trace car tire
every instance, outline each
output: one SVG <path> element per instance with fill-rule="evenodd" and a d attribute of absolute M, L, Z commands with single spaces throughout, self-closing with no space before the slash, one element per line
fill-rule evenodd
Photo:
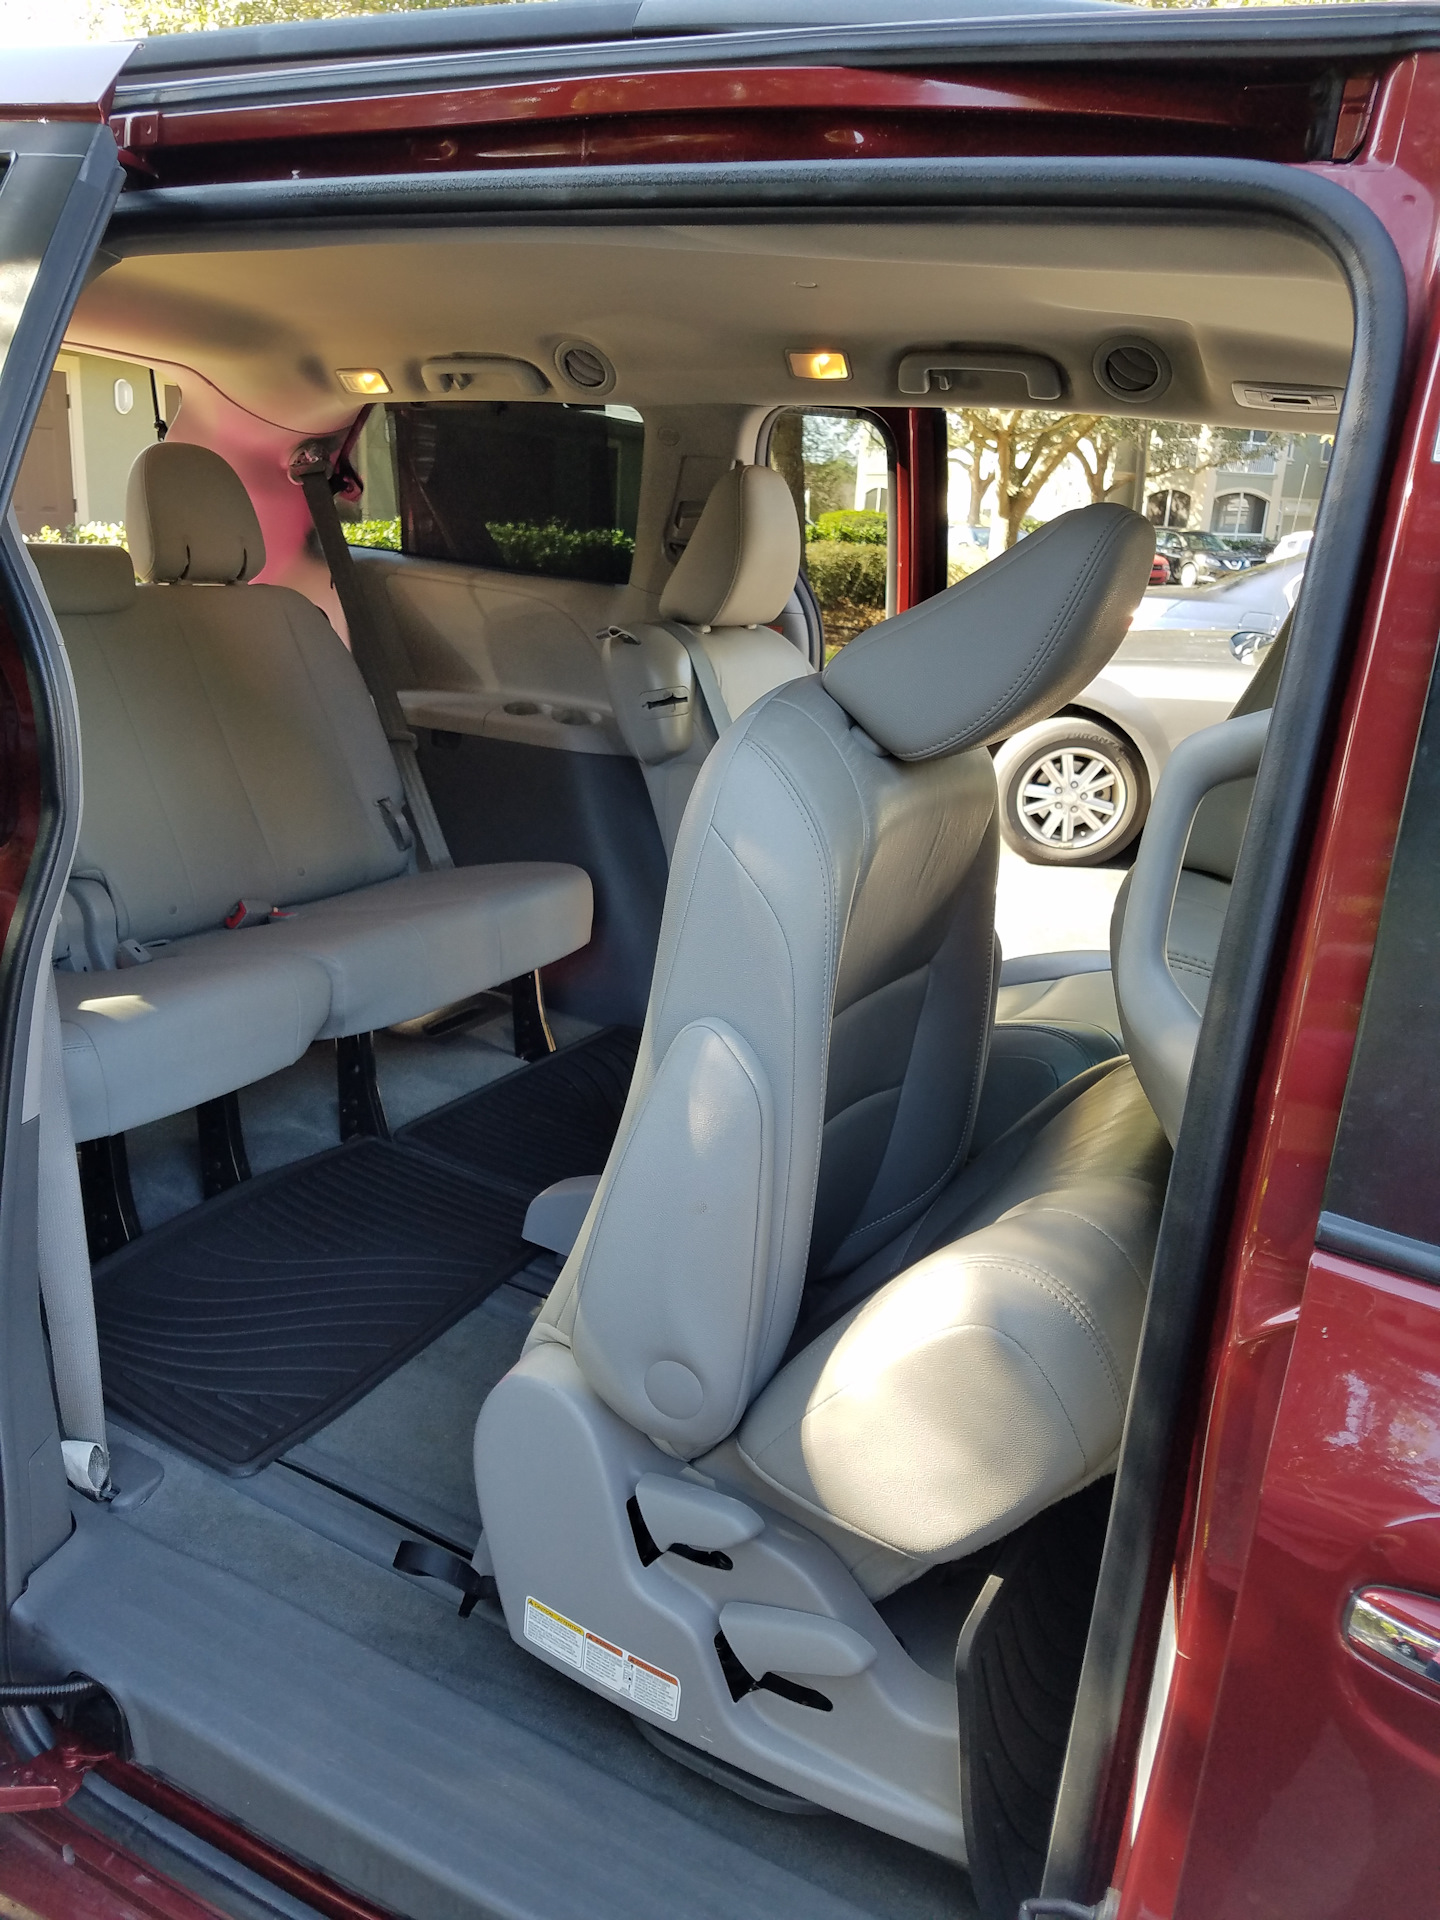
<path fill-rule="evenodd" d="M 1185 587 L 1194 587 L 1198 580 L 1198 571 L 1196 565 L 1192 562 L 1186 562 L 1181 567 L 1179 577 L 1180 584 Z"/>
<path fill-rule="evenodd" d="M 1143 826 L 1149 803 L 1148 782 L 1140 756 L 1129 743 L 1101 724 L 1078 717 L 1061 716 L 1021 731 L 1003 744 L 994 764 L 1000 793 L 1000 828 L 1005 843 L 1029 862 L 1049 866 L 1084 867 L 1105 864 L 1131 844 Z"/>

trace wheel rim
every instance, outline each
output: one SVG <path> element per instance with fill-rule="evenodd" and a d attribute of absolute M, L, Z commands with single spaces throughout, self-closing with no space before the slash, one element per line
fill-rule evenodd
<path fill-rule="evenodd" d="M 1019 784 L 1018 820 L 1027 837 L 1049 850 L 1092 850 L 1114 835 L 1126 813 L 1130 796 L 1126 775 L 1115 759 L 1093 747 L 1060 747 L 1037 757 L 1027 768 Z"/>

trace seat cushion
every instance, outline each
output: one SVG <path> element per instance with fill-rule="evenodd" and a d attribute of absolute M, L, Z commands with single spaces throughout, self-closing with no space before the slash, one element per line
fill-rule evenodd
<path fill-rule="evenodd" d="M 697 1465 L 800 1519 L 836 1547 L 872 1599 L 892 1591 L 932 1564 L 964 1557 L 1110 1469 L 1118 1449 L 1170 1159 L 1164 1137 L 1127 1062 L 1094 1081 L 1036 1134 L 1020 1162 L 999 1176 L 989 1201 L 966 1209 L 973 1229 L 906 1269 L 811 1342 L 756 1397 L 734 1438 Z M 1084 1151 L 1088 1137 L 1104 1145 L 1093 1158 Z"/>
<path fill-rule="evenodd" d="M 268 955 L 235 949 L 189 955 L 176 948 L 165 949 L 149 964 L 117 971 L 56 974 L 66 1080 L 75 1137 L 80 1141 L 118 1133 L 223 1095 L 294 1063 L 318 1035 L 330 1012 L 330 988 L 325 969 L 299 952 L 276 951 Z"/>
<path fill-rule="evenodd" d="M 1112 976 L 1108 969 L 1069 973 L 1053 979 L 1032 980 L 1016 985 L 1001 984 L 997 997 L 996 1023 L 1024 1023 L 1072 1033 L 1085 1045 L 1099 1044 L 1099 1036 L 1111 1041 L 1110 1053 L 1124 1050 Z"/>
<path fill-rule="evenodd" d="M 591 935 L 592 891 L 588 875 L 580 868 L 556 863 L 504 863 L 406 875 L 297 908 L 289 918 L 236 931 L 201 934 L 178 945 L 190 955 L 293 955 L 317 961 L 329 977 L 330 1005 L 319 1038 L 359 1033 L 413 1018 L 541 967 L 585 945 Z"/>
<path fill-rule="evenodd" d="M 978 1153 L 1055 1090 L 1090 1067 L 1124 1052 L 1112 975 L 1105 967 L 1006 985 L 1002 975 L 981 1103 L 972 1140 L 972 1153 Z M 1049 957 L 1059 962 L 1076 956 L 1035 956 L 1036 966 Z"/>

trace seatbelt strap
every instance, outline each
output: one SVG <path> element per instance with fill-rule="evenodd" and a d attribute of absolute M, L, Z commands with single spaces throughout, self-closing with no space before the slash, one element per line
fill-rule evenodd
<path fill-rule="evenodd" d="M 38 1257 L 41 1292 L 48 1329 L 66 1475 L 71 1484 L 94 1499 L 108 1496 L 110 1469 L 91 1272 L 72 1125 L 64 1074 L 62 1033 L 54 974 L 47 968 L 41 1071 L 38 1185 Z"/>
<path fill-rule="evenodd" d="M 396 1570 L 415 1576 L 429 1578 L 450 1586 L 460 1592 L 459 1618 L 468 1618 L 481 1598 L 492 1603 L 498 1601 L 498 1587 L 492 1575 L 482 1573 L 456 1553 L 437 1544 L 403 1538 L 397 1547 L 392 1564 Z"/>
<path fill-rule="evenodd" d="M 322 448 L 310 442 L 295 450 L 289 474 L 302 488 L 349 631 L 351 651 L 372 699 L 396 763 L 424 864 L 432 870 L 454 866 L 418 763 L 415 736 L 408 726 L 392 679 L 390 657 L 349 546 L 344 537 L 334 499 L 328 457 Z"/>
<path fill-rule="evenodd" d="M 729 727 L 733 717 L 723 696 L 713 663 L 699 635 L 677 623 L 666 623 L 666 628 L 685 648 L 691 660 L 695 676 L 717 737 Z"/>

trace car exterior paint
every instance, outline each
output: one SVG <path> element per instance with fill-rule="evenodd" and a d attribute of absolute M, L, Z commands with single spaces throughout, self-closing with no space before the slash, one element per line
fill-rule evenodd
<path fill-rule="evenodd" d="M 1152 790 L 1175 747 L 1190 734 L 1227 718 L 1244 691 L 1265 651 L 1263 643 L 1238 656 L 1231 639 L 1240 632 L 1273 638 L 1297 598 L 1305 563 L 1302 559 L 1260 567 L 1206 589 L 1148 589 L 1125 638 L 1105 669 L 1077 694 L 1070 708 L 1106 722 L 1140 750 Z"/>

